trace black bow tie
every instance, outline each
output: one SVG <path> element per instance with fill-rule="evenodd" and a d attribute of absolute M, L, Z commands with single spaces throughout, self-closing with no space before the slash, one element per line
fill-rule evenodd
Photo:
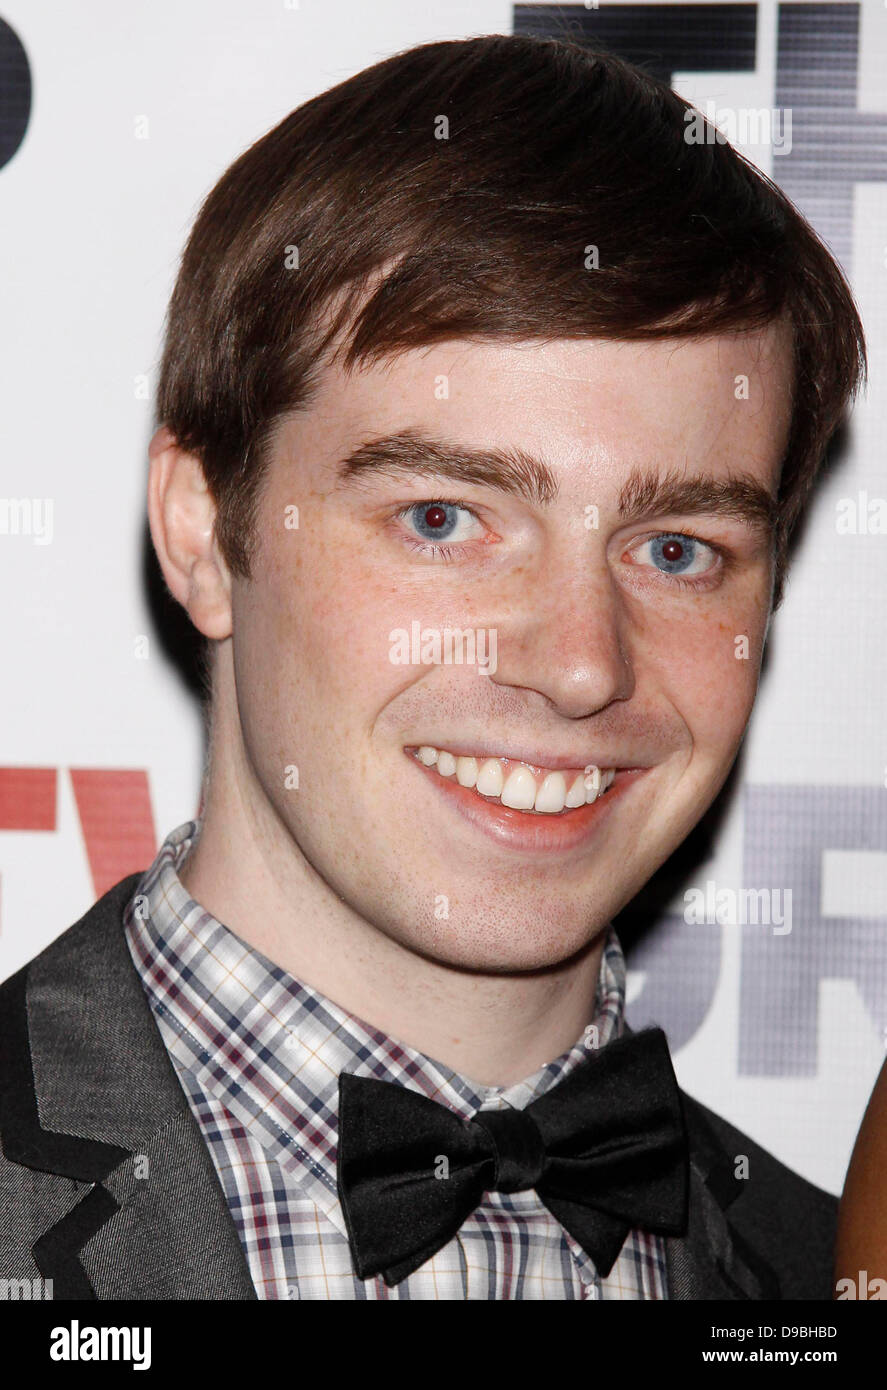
<path fill-rule="evenodd" d="M 389 1287 L 397 1284 L 447 1244 L 489 1191 L 512 1192 L 535 1189 L 543 1203 L 591 1257 L 600 1276 L 607 1277 L 630 1229 L 677 1235 L 686 1227 L 689 1163 L 681 1100 L 664 1033 L 653 1027 L 612 1041 L 525 1109 L 482 1110 L 466 1121 L 443 1105 L 399 1084 L 342 1073 L 339 1086 L 338 1185 L 355 1267 L 361 1279 L 381 1273 Z"/>

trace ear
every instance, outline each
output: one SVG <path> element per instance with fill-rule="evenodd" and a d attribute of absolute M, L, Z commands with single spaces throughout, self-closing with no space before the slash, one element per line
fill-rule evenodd
<path fill-rule="evenodd" d="M 222 640 L 230 636 L 232 629 L 231 577 L 215 539 L 216 506 L 208 487 L 200 460 L 180 447 L 169 429 L 163 425 L 155 434 L 149 447 L 148 517 L 153 542 L 161 569 L 170 592 L 186 610 L 195 627 L 207 638 Z"/>

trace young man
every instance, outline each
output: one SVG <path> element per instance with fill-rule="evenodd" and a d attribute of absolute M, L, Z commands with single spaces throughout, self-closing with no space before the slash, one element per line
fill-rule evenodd
<path fill-rule="evenodd" d="M 770 615 L 781 594 L 787 544 L 827 444 L 865 369 L 861 328 L 842 273 L 783 195 L 723 142 L 697 140 L 687 105 L 665 86 L 617 60 L 559 42 L 497 36 L 423 46 L 375 66 L 303 106 L 238 159 L 205 201 L 171 303 L 148 485 L 151 532 L 167 585 L 207 642 L 211 705 L 208 774 L 200 820 L 172 831 L 151 868 L 122 882 L 4 988 L 3 1274 L 54 1279 L 55 1298 L 828 1299 L 836 1203 L 678 1089 L 662 1032 L 631 1033 L 624 1021 L 624 961 L 611 922 L 696 824 L 725 782 L 751 712 Z"/>

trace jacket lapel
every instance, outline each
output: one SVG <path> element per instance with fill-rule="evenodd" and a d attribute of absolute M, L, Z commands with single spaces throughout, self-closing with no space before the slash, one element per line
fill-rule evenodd
<path fill-rule="evenodd" d="M 743 1181 L 736 1177 L 733 1162 L 709 1124 L 697 1102 L 681 1090 L 681 1098 L 689 1150 L 688 1220 L 685 1232 L 680 1236 L 664 1238 L 669 1296 L 673 1300 L 709 1300 L 778 1299 L 781 1295 L 774 1270 L 730 1225 L 725 1213 L 731 1204 L 743 1192 Z M 628 1035 L 633 1031 L 626 1022 L 624 1032 Z"/>
<path fill-rule="evenodd" d="M 111 889 L 78 923 L 3 987 L 3 1066 L 8 1088 L 1 1118 L 5 1159 L 54 1178 L 46 1183 L 45 1224 L 33 1245 L 33 1259 L 44 1278 L 53 1280 L 53 1298 L 142 1299 L 252 1299 L 256 1297 L 237 1234 L 209 1154 L 156 1027 L 124 937 L 121 915 L 141 876 L 135 873 Z M 71 1180 L 69 1208 L 58 1216 L 59 1177 Z"/>
<path fill-rule="evenodd" d="M 667 1238 L 665 1242 L 670 1298 L 676 1300 L 707 1300 L 778 1299 L 779 1293 L 773 1272 L 744 1244 L 730 1227 L 721 1208 L 712 1196 L 697 1170 L 691 1164 L 689 1215 L 687 1232 L 684 1236 Z"/>
<path fill-rule="evenodd" d="M 764 1258 L 746 1242 L 730 1224 L 726 1213 L 730 1205 L 743 1192 L 743 1182 L 735 1174 L 733 1162 L 709 1126 L 696 1102 L 681 1092 L 690 1151 L 690 1174 L 687 1230 L 683 1236 L 667 1238 L 666 1249 L 670 1297 L 679 1300 L 759 1300 L 780 1298 L 779 1284 L 774 1271 Z"/>

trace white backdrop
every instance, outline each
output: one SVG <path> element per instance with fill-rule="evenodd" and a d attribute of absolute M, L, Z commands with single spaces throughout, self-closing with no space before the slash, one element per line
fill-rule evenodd
<path fill-rule="evenodd" d="M 0 726 L 0 977 L 10 974 L 79 916 L 112 881 L 148 863 L 164 834 L 196 812 L 203 750 L 198 707 L 159 644 L 145 593 L 142 550 L 146 458 L 163 316 L 184 241 L 202 197 L 238 153 L 302 101 L 382 57 L 420 41 L 515 29 L 515 8 L 498 0 L 299 0 L 154 0 L 0 0 L 0 17 L 21 41 L 33 84 L 32 110 L 22 145 L 1 169 L 0 498 L 52 502 L 52 534 L 14 534 L 1 524 L 3 716 Z M 682 921 L 682 890 L 653 931 L 629 952 L 631 1021 L 660 1021 L 670 1032 L 680 1083 L 811 1179 L 837 1193 L 887 1038 L 887 739 L 883 709 L 887 675 L 887 535 L 838 533 L 840 499 L 887 498 L 884 457 L 887 318 L 887 9 L 879 3 L 783 6 L 760 0 L 753 11 L 752 51 L 744 70 L 673 71 L 674 86 L 699 106 L 772 108 L 787 91 L 810 110 L 796 110 L 791 159 L 760 146 L 743 150 L 768 173 L 810 197 L 803 209 L 831 238 L 852 279 L 868 335 L 872 379 L 839 465 L 819 492 L 771 638 L 768 662 L 734 794 L 710 859 L 687 883 L 794 887 L 794 923 L 790 937 L 743 925 L 689 927 Z M 847 88 L 833 112 L 834 171 L 808 143 L 831 82 Z M 660 5 L 620 6 L 626 20 L 653 34 Z M 589 27 L 618 8 L 577 5 L 572 12 Z M 818 55 L 818 74 L 805 68 L 804 33 Z M 734 6 L 684 6 L 697 20 Z M 838 136 L 860 155 L 849 162 Z"/>

